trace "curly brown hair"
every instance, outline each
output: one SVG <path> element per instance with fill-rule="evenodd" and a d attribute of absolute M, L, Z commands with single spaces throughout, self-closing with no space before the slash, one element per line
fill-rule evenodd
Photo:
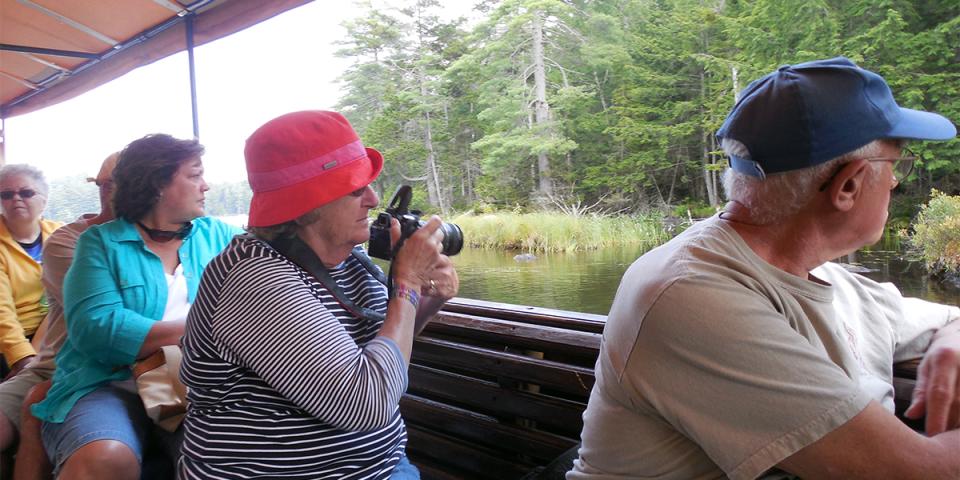
<path fill-rule="evenodd" d="M 112 175 L 114 183 L 113 206 L 116 216 L 134 223 L 142 218 L 156 205 L 162 189 L 169 185 L 180 166 L 188 160 L 202 155 L 206 149 L 195 139 L 178 139 L 166 134 L 151 134 L 132 142 L 120 152 L 120 157 Z"/>

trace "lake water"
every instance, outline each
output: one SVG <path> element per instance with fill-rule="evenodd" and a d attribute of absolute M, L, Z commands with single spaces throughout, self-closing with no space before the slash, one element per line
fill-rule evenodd
<path fill-rule="evenodd" d="M 643 252 L 638 248 L 619 248 L 572 254 L 544 254 L 530 260 L 514 260 L 518 252 L 466 249 L 453 259 L 460 277 L 460 297 L 602 314 L 607 314 L 622 276 L 631 263 Z M 921 263 L 910 259 L 895 240 L 889 240 L 871 248 L 860 251 L 838 260 L 864 271 L 864 275 L 878 281 L 895 283 L 905 295 L 918 297 L 941 303 L 960 305 L 960 289 L 955 285 L 930 277 Z"/>
<path fill-rule="evenodd" d="M 622 275 L 630 265 L 643 251 L 638 248 L 612 248 L 587 252 L 564 254 L 544 254 L 528 260 L 514 260 L 518 252 L 471 249 L 466 249 L 453 258 L 460 280 L 460 297 L 592 313 L 607 314 Z"/>
<path fill-rule="evenodd" d="M 467 248 L 452 258 L 460 275 L 460 297 L 607 315 L 622 276 L 631 263 L 645 251 L 639 247 L 621 247 L 579 253 L 538 255 L 534 258 L 514 258 L 521 252 L 474 249 Z M 879 244 L 860 250 L 837 261 L 864 270 L 863 274 L 874 280 L 894 283 L 907 295 L 947 304 L 960 305 L 960 287 L 931 277 L 921 263 L 912 259 L 894 235 L 888 235 Z M 222 217 L 226 221 L 241 226 L 246 222 L 246 215 Z M 385 262 L 377 261 L 386 270 Z"/>

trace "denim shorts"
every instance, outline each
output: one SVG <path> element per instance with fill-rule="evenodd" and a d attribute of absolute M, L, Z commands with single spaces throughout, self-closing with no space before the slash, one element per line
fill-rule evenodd
<path fill-rule="evenodd" d="M 153 424 L 146 414 L 139 396 L 135 393 L 108 385 L 102 386 L 80 398 L 70 411 L 63 423 L 42 422 L 42 438 L 45 449 L 54 466 L 54 475 L 58 474 L 64 462 L 78 449 L 91 442 L 102 440 L 116 440 L 128 446 L 142 465 L 144 446 Z"/>
<path fill-rule="evenodd" d="M 406 456 L 403 456 L 395 467 L 390 476 L 390 480 L 419 480 L 420 478 L 419 471 L 415 466 L 411 464 Z"/>

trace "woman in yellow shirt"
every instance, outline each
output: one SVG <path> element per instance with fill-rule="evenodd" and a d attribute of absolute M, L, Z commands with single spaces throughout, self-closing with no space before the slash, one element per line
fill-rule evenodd
<path fill-rule="evenodd" d="M 43 243 L 62 223 L 42 219 L 41 215 L 46 205 L 48 188 L 42 172 L 33 167 L 21 164 L 0 167 L 0 349 L 3 355 L 2 372 L 5 379 L 10 371 L 15 374 L 32 359 L 36 353 L 30 341 L 46 315 L 47 307 L 41 283 L 41 252 Z"/>

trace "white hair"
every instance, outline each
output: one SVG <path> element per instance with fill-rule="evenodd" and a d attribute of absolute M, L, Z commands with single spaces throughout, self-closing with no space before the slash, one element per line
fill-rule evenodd
<path fill-rule="evenodd" d="M 32 178 L 36 183 L 37 189 L 44 195 L 49 194 L 49 187 L 43 174 L 39 169 L 27 164 L 8 164 L 0 167 L 0 183 L 9 177 L 18 176 L 22 176 Z"/>
<path fill-rule="evenodd" d="M 879 155 L 882 145 L 882 140 L 875 140 L 863 146 L 813 167 L 766 175 L 764 179 L 735 171 L 728 167 L 723 173 L 723 187 L 728 200 L 740 203 L 747 207 L 752 222 L 761 225 L 773 224 L 795 215 L 809 202 L 821 185 L 843 165 L 858 158 L 866 158 Z M 749 159 L 751 154 L 744 144 L 734 139 L 723 138 L 721 145 L 726 154 Z M 872 182 L 879 179 L 879 175 L 873 175 L 868 181 Z M 879 172 L 879 165 L 874 165 L 873 172 Z"/>

